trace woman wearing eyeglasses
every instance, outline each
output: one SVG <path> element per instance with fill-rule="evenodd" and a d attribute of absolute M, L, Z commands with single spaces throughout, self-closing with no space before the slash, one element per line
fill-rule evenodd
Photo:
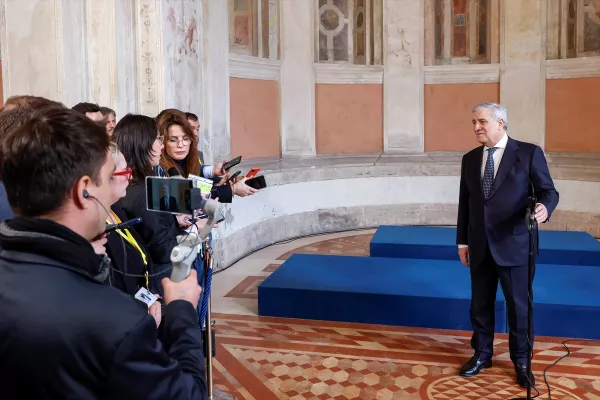
<path fill-rule="evenodd" d="M 164 136 L 164 148 L 160 163 L 163 171 L 159 172 L 162 176 L 166 171 L 166 175 L 176 175 L 172 172 L 177 171 L 177 175 L 187 177 L 191 174 L 215 180 L 215 182 L 223 181 L 222 177 L 228 172 L 222 169 L 223 164 L 219 163 L 212 166 L 201 166 L 196 151 L 198 145 L 196 136 L 184 113 L 175 109 L 165 109 L 156 118 L 160 134 Z M 211 193 L 211 198 L 218 198 L 221 203 L 231 203 L 233 195 L 246 196 L 255 193 L 257 190 L 246 185 L 243 179 L 231 185 L 214 183 Z"/>
<path fill-rule="evenodd" d="M 104 283 L 130 295 L 134 296 L 141 287 L 150 290 L 149 274 L 154 268 L 148 251 L 142 239 L 133 228 L 114 229 L 109 235 L 104 235 L 91 243 L 97 254 L 105 254 L 111 261 L 111 266 L 108 277 Z M 126 191 L 132 175 L 132 169 L 127 167 L 127 163 L 124 156 L 119 150 L 117 144 L 112 144 L 110 149 L 115 166 L 115 170 L 111 177 L 111 185 L 115 203 L 120 199 L 126 196 Z M 106 221 L 107 224 L 119 224 L 127 219 L 126 213 L 116 204 L 112 204 L 109 210 L 109 216 Z M 161 323 L 161 306 L 160 302 L 155 302 L 149 309 L 150 314 L 154 317 L 157 325 Z"/>

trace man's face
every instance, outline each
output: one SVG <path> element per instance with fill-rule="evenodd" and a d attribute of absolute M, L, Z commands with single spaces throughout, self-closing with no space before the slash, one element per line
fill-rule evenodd
<path fill-rule="evenodd" d="M 90 199 L 95 203 L 93 207 L 87 208 L 85 218 L 90 227 L 90 235 L 86 238 L 89 240 L 104 232 L 108 216 L 107 212 L 112 204 L 115 197 L 112 181 L 112 176 L 115 171 L 115 166 L 111 152 L 107 150 L 105 161 L 99 172 L 98 185 L 92 180 L 86 190 L 96 199 Z"/>
<path fill-rule="evenodd" d="M 192 127 L 194 132 L 194 134 L 198 139 L 199 133 L 200 121 L 194 121 L 190 119 L 188 119 L 188 121 Z"/>
<path fill-rule="evenodd" d="M 503 126 L 505 122 L 501 120 L 497 121 L 489 109 L 482 108 L 477 110 L 473 114 L 473 128 L 478 142 L 489 147 L 494 146 L 501 139 L 504 134 Z"/>
<path fill-rule="evenodd" d="M 107 121 L 106 127 L 107 133 L 109 136 L 113 136 L 112 135 L 116 126 L 116 118 L 115 114 L 111 113 L 109 113 L 106 119 Z"/>
<path fill-rule="evenodd" d="M 88 112 L 85 114 L 87 118 L 91 119 L 93 121 L 99 122 L 103 120 L 104 118 L 104 117 L 100 111 L 96 112 Z"/>

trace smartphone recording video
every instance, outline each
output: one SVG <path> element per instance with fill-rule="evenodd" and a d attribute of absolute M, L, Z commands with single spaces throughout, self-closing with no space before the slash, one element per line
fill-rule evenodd
<path fill-rule="evenodd" d="M 200 208 L 199 199 L 194 198 L 200 196 L 200 190 L 194 190 L 194 182 L 188 179 L 174 178 L 146 177 L 147 201 L 147 210 L 178 214 L 189 214 L 195 209 Z"/>

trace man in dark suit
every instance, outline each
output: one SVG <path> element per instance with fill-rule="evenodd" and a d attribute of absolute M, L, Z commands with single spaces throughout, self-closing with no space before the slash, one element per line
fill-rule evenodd
<path fill-rule="evenodd" d="M 514 364 L 518 383 L 522 386 L 535 385 L 533 376 L 527 376 L 526 368 L 528 352 L 533 343 L 533 332 L 528 341 L 528 263 L 529 237 L 526 216 L 529 197 L 533 186 L 537 200 L 534 219 L 539 223 L 546 222 L 558 204 L 559 196 L 554 186 L 543 152 L 539 146 L 514 140 L 507 135 L 507 113 L 505 107 L 492 103 L 483 103 L 473 109 L 473 129 L 481 146 L 464 155 L 462 160 L 457 227 L 457 241 L 459 256 L 463 264 L 470 268 L 472 293 L 470 315 L 474 332 L 470 343 L 476 354 L 460 369 L 460 375 L 469 377 L 477 375 L 482 369 L 491 367 L 495 324 L 494 305 L 499 279 L 505 297 L 508 310 L 510 357 Z"/>
<path fill-rule="evenodd" d="M 180 212 L 176 197 L 170 195 L 170 191 L 168 186 L 164 186 L 162 191 L 163 195 L 159 200 L 159 208 L 161 211 L 176 212 Z"/>

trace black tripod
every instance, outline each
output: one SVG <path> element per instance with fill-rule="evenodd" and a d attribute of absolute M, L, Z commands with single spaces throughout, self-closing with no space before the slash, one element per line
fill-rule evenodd
<path fill-rule="evenodd" d="M 537 244 L 536 238 L 537 228 L 537 222 L 535 218 L 535 211 L 537 200 L 536 196 L 534 194 L 528 197 L 528 207 L 526 215 L 526 219 L 528 227 L 529 237 L 528 277 L 528 331 L 527 335 L 529 347 L 526 368 L 526 372 L 529 382 L 527 386 L 527 396 L 524 398 L 520 397 L 510 399 L 513 400 L 531 400 L 532 385 L 531 376 L 533 376 L 531 366 L 531 361 L 533 357 L 533 347 L 531 339 L 533 335 L 533 282 L 535 259 Z"/>

